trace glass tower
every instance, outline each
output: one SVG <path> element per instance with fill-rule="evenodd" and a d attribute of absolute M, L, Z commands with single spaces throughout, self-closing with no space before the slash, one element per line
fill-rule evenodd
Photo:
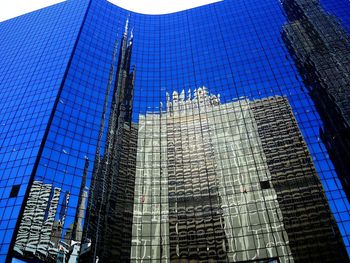
<path fill-rule="evenodd" d="M 345 0 L 263 0 L 226 0 L 180 12 L 162 15 L 139 14 L 121 8 L 105 0 L 67 0 L 59 4 L 0 23 L 0 110 L 0 262 L 300 262 L 348 262 L 350 249 L 349 160 L 349 61 L 350 2 Z"/>

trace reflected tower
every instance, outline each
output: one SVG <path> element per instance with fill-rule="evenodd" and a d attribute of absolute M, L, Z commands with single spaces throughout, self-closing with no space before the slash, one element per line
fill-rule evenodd
<path fill-rule="evenodd" d="M 341 26 L 336 18 L 326 13 L 322 8 L 318 0 L 284 0 L 283 5 L 288 17 L 289 23 L 284 26 L 282 33 L 284 41 L 291 54 L 292 54 L 301 75 L 323 121 L 324 125 L 320 131 L 321 137 L 326 147 L 338 173 L 339 178 L 343 186 L 348 199 L 350 200 L 350 107 L 349 99 L 350 97 L 350 43 L 349 45 L 350 38 L 348 34 Z"/>
<path fill-rule="evenodd" d="M 85 223 L 84 238 L 84 242 L 91 245 L 87 251 L 82 251 L 81 262 L 94 262 L 98 259 L 104 262 L 111 262 L 120 257 L 125 259 L 129 258 L 129 254 L 131 238 L 131 226 L 132 206 L 130 203 L 132 200 L 135 163 L 135 151 L 132 150 L 136 147 L 137 130 L 132 122 L 132 110 L 135 69 L 130 69 L 133 40 L 132 31 L 129 35 L 127 19 L 123 36 L 120 41 L 119 56 L 116 73 L 114 73 L 114 65 L 117 52 L 118 43 L 116 41 L 103 110 L 103 115 L 101 119 L 99 138 L 95 158 L 86 219 Z M 109 95 L 113 79 L 115 77 L 111 106 L 109 110 L 108 127 L 105 137 L 106 139 L 102 156 L 100 154 L 108 103 Z"/>
<path fill-rule="evenodd" d="M 172 14 L 154 15 L 130 13 L 130 24 L 123 28 L 129 12 L 105 0 L 70 0 L 0 23 L 0 112 L 0 262 L 26 261 L 55 262 L 79 261 L 168 262 L 198 261 L 265 262 L 348 262 L 339 235 L 339 229 L 350 252 L 350 237 L 349 204 L 337 175 L 347 187 L 348 164 L 348 83 L 349 63 L 347 35 L 329 15 L 321 9 L 322 4 L 346 23 L 350 17 L 348 0 L 280 0 L 225 0 Z M 281 38 L 281 30 L 284 25 L 283 37 L 296 62 L 290 61 L 290 56 Z M 203 88 L 204 84 L 215 89 L 215 96 Z M 135 28 L 135 38 L 132 37 L 131 28 Z M 340 226 L 335 225 L 332 213 Z M 303 76 L 299 77 L 295 64 Z M 319 177 L 326 191 L 326 199 Z M 322 139 L 318 134 L 322 126 Z"/>

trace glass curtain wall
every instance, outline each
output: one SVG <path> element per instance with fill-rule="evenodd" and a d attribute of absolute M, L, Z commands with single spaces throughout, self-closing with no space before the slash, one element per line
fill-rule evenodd
<path fill-rule="evenodd" d="M 274 0 L 228 0 L 172 14 L 160 15 L 137 14 L 120 8 L 104 0 L 84 1 L 85 11 L 71 18 L 65 10 L 57 21 L 66 19 L 67 23 L 52 31 L 77 29 L 59 84 L 55 83 L 54 101 L 48 110 L 50 117 L 43 125 L 44 135 L 37 140 L 40 151 L 33 153 L 36 168 L 27 173 L 28 188 L 13 187 L 22 175 L 15 175 L 0 186 L 4 197 L 0 209 L 5 221 L 0 226 L 11 234 L 2 236 L 2 258 L 51 262 L 224 262 L 348 262 L 350 224 L 347 191 L 346 149 L 341 142 L 347 142 L 349 101 L 348 88 L 350 2 L 343 0 L 330 1 Z M 8 217 L 7 207 L 14 207 L 12 194 L 21 198 L 16 205 L 18 220 Z M 17 18 L 16 23 L 23 23 L 35 16 L 44 18 L 45 11 L 39 11 Z M 50 68 L 63 59 L 51 56 L 47 64 Z M 27 78 L 27 90 L 33 90 L 37 83 Z M 72 5 L 81 1 L 69 0 L 61 5 Z M 58 46 L 64 37 L 51 41 Z M 41 34 L 41 28 L 35 28 L 37 35 Z M 25 109 L 20 103 L 16 109 Z M 11 28 L 6 34 L 14 34 Z"/>

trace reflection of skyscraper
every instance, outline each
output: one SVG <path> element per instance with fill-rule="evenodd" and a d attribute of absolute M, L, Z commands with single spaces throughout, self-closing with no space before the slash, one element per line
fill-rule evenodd
<path fill-rule="evenodd" d="M 129 12 L 105 0 L 70 0 L 0 24 L 0 110 L 0 262 L 12 262 L 14 257 L 34 259 L 31 252 L 21 255 L 13 250 L 33 181 L 40 181 L 62 189 L 50 240 L 49 255 L 60 247 L 62 263 L 71 251 L 73 228 L 77 229 L 76 236 L 80 236 L 80 221 L 88 224 L 83 228 L 84 252 L 88 250 L 88 238 L 93 239 L 94 252 L 104 257 L 128 259 L 130 243 L 130 223 L 132 210 L 135 154 L 138 126 L 119 122 L 124 110 L 110 110 L 113 91 L 104 93 L 106 84 L 125 79 L 131 72 L 128 68 L 109 75 L 112 53 L 117 53 L 113 64 L 116 70 L 119 53 L 126 55 L 127 47 L 113 49 L 115 38 L 122 38 L 125 19 Z M 169 238 L 169 201 L 167 169 L 168 137 L 166 125 L 158 128 L 147 120 L 147 134 L 142 135 L 147 149 L 143 160 L 148 166 L 138 163 L 137 201 L 134 228 L 139 227 L 143 237 L 142 244 L 137 246 L 138 257 L 170 254 L 170 241 L 172 248 L 171 255 L 199 254 L 213 260 L 226 253 L 228 258 L 251 259 L 256 253 L 259 258 L 280 256 L 296 250 L 301 251 L 301 246 L 284 237 L 284 233 L 298 228 L 299 217 L 292 216 L 292 228 L 279 223 L 287 206 L 281 200 L 281 189 L 268 183 L 273 174 L 267 162 L 266 147 L 275 147 L 271 141 L 263 147 L 261 135 L 244 131 L 253 129 L 251 120 L 257 121 L 244 105 L 244 100 L 240 99 L 229 116 L 220 113 L 215 116 L 215 134 L 208 136 L 212 129 L 205 126 L 208 121 L 200 119 L 186 122 L 182 117 L 169 122 L 169 142 L 180 136 L 181 140 L 187 137 L 176 129 L 190 126 L 196 131 L 201 131 L 201 123 L 205 124 L 195 142 L 208 153 L 196 153 L 186 144 L 176 141 L 169 151 L 175 158 L 168 162 L 186 168 L 179 160 L 189 162 L 193 168 L 195 187 L 187 179 L 171 190 L 171 242 Z M 318 173 L 322 179 L 336 219 L 339 223 L 346 244 L 350 250 L 349 202 L 345 198 L 334 169 L 318 136 L 321 120 L 299 77 L 281 38 L 281 29 L 286 20 L 280 0 L 227 0 L 173 14 L 162 15 L 130 14 L 130 28 L 134 28 L 136 37 L 132 43 L 132 64 L 138 65 L 133 104 L 133 120 L 138 122 L 138 116 L 158 107 L 165 90 L 172 92 L 179 87 L 196 87 L 202 83 L 215 88 L 225 106 L 230 98 L 242 96 L 248 100 L 286 94 L 292 106 Z M 193 213 L 193 217 L 183 221 L 183 209 L 178 220 L 175 213 L 177 204 L 196 206 L 196 201 L 187 196 L 177 202 L 184 188 L 187 193 L 194 189 L 203 189 L 203 206 Z M 89 159 L 90 163 L 86 178 L 86 187 L 92 186 L 87 217 L 82 220 L 81 214 L 86 192 L 80 192 L 85 156 Z M 348 18 L 342 6 L 350 6 L 349 0 L 321 0 L 329 9 Z M 111 113 L 113 135 L 106 136 L 107 123 L 99 136 L 102 110 L 107 121 Z M 175 184 L 179 170 L 171 167 L 171 184 Z M 187 234 L 198 242 L 188 246 L 191 250 L 186 252 Z M 299 185 L 291 191 L 296 195 L 306 190 Z M 201 160 L 202 166 L 187 156 L 187 152 Z M 200 216 L 207 218 L 208 226 L 200 224 Z M 152 142 L 153 134 L 158 130 L 161 135 Z M 206 106 L 199 111 L 204 118 L 204 111 L 211 108 Z M 216 228 L 220 219 L 225 230 Z M 104 108 L 105 93 L 110 99 Z M 188 177 L 193 173 L 191 169 L 183 173 Z M 69 207 L 64 194 L 69 191 Z M 303 238 L 304 230 L 298 235 L 294 239 Z M 169 113 L 162 112 L 162 122 Z M 110 151 L 105 149 L 107 136 Z M 156 142 L 159 138 L 163 144 L 160 148 Z M 213 153 L 221 158 L 208 158 Z M 217 213 L 207 213 L 208 207 Z M 322 197 L 315 200 L 318 207 Z M 219 244 L 212 244 L 214 236 Z M 207 175 L 208 183 L 202 181 Z M 179 152 L 180 145 L 185 147 Z"/>
<path fill-rule="evenodd" d="M 332 215 L 322 186 L 319 178 L 316 172 L 308 150 L 302 137 L 288 102 L 285 98 L 277 97 L 250 102 L 250 105 L 257 125 L 257 129 L 266 160 L 267 165 L 271 175 L 271 182 L 276 193 L 285 229 L 288 235 L 290 249 L 296 263 L 297 262 L 347 262 L 347 254 L 334 219 Z"/>
<path fill-rule="evenodd" d="M 130 247 L 127 243 L 131 243 L 130 234 L 132 207 L 130 201 L 133 191 L 134 177 L 135 145 L 137 130 L 131 120 L 135 71 L 130 69 L 130 64 L 133 41 L 133 36 L 128 37 L 128 20 L 121 40 L 118 64 L 116 72 L 112 103 L 109 114 L 108 126 L 103 156 L 100 156 L 100 147 L 104 126 L 110 88 L 114 73 L 114 58 L 112 63 L 101 122 L 100 128 L 99 139 L 95 159 L 86 220 L 84 237 L 86 242 L 91 240 L 91 253 L 82 256 L 82 261 L 94 261 L 97 257 L 104 262 L 113 262 L 116 257 L 125 257 L 127 260 Z M 114 54 L 115 59 L 117 45 L 115 45 Z M 125 251 L 128 255 L 122 255 Z M 128 222 L 128 226 L 124 225 Z"/>
<path fill-rule="evenodd" d="M 85 161 L 85 165 L 83 173 L 82 182 L 82 183 L 80 187 L 78 203 L 77 211 L 73 225 L 72 234 L 72 240 L 80 243 L 82 239 L 83 223 L 83 219 L 85 214 L 86 208 L 85 210 L 85 205 L 87 197 L 86 185 L 87 169 L 88 171 L 89 162 L 87 158 Z"/>
<path fill-rule="evenodd" d="M 77 261 L 81 247 L 82 234 L 83 228 L 83 221 L 86 210 L 86 202 L 87 196 L 86 181 L 87 173 L 89 165 L 89 161 L 86 157 L 82 178 L 82 181 L 80 187 L 78 198 L 77 207 L 77 211 L 75 215 L 74 221 L 70 224 L 64 235 L 64 240 L 60 245 L 61 249 L 57 258 L 58 260 L 61 256 L 63 258 L 60 262 L 64 262 L 65 258 L 69 259 L 68 263 L 73 263 L 77 262 Z"/>
<path fill-rule="evenodd" d="M 167 111 L 156 114 L 150 113 L 140 117 L 136 174 L 132 250 L 131 259 L 136 261 L 161 259 L 173 262 L 195 262 L 208 259 L 218 262 L 231 262 L 251 260 L 255 262 L 277 261 L 284 262 L 320 262 L 321 257 L 324 262 L 343 262 L 347 257 L 337 228 L 326 201 L 320 181 L 315 171 L 307 149 L 286 99 L 282 97 L 273 97 L 256 101 L 242 100 L 221 105 L 219 96 L 208 95 L 206 88 L 198 88 L 192 100 L 191 93 L 185 99 L 185 93 L 173 93 L 172 99 L 167 98 Z"/>
<path fill-rule="evenodd" d="M 178 262 L 185 260 L 208 260 L 218 262 L 226 262 L 226 240 L 223 226 L 224 224 L 218 185 L 218 177 L 215 170 L 214 154 L 210 136 L 210 126 L 206 118 L 201 118 L 200 114 L 195 114 L 196 108 L 190 106 L 196 106 L 210 107 L 210 102 L 214 101 L 216 97 L 209 101 L 205 101 L 205 94 L 201 94 L 202 88 L 197 91 L 198 95 L 191 105 L 191 101 L 184 102 L 184 91 L 179 95 L 174 91 L 173 96 L 173 102 L 167 101 L 167 108 L 170 114 L 166 118 L 166 122 L 160 124 L 166 129 L 167 151 L 168 201 L 169 209 L 169 234 L 170 256 L 171 261 Z M 191 113 L 186 115 L 186 106 L 190 108 Z M 200 105 L 205 103 L 209 105 Z"/>
<path fill-rule="evenodd" d="M 318 0 L 306 1 L 308 0 L 284 0 L 283 5 L 288 17 L 289 23 L 283 27 L 283 38 L 289 50 L 294 56 L 297 66 L 324 123 L 324 128 L 320 130 L 322 139 L 326 146 L 330 156 L 334 163 L 340 179 L 348 197 L 350 200 L 350 105 L 349 101 L 350 93 L 350 80 L 349 76 L 350 72 L 350 51 L 349 36 L 346 31 L 342 28 L 335 18 L 327 14 L 322 8 Z"/>
<path fill-rule="evenodd" d="M 67 190 L 63 196 L 60 206 L 60 209 L 59 216 L 58 220 L 55 220 L 52 227 L 52 233 L 50 241 L 52 242 L 52 248 L 49 249 L 49 253 L 55 258 L 59 252 L 59 247 L 62 236 L 62 231 L 65 223 L 67 212 L 70 194 Z"/>
<path fill-rule="evenodd" d="M 61 194 L 61 188 L 53 187 L 52 184 L 45 184 L 40 181 L 34 181 L 30 192 L 28 201 L 25 208 L 24 215 L 19 228 L 19 233 L 16 240 L 15 247 L 15 251 L 19 256 L 39 259 L 46 262 L 56 262 L 60 256 L 69 259 L 69 262 L 75 262 L 80 248 L 80 243 L 82 235 L 82 226 L 83 216 L 85 212 L 85 205 L 87 196 L 87 192 L 85 188 L 87 168 L 88 168 L 88 161 L 86 158 L 85 168 L 83 174 L 82 182 L 78 200 L 78 211 L 73 222 L 64 234 L 64 240 L 62 240 L 62 234 L 67 215 L 68 205 L 70 194 L 67 190 L 62 197 L 59 214 L 58 212 L 59 202 Z M 58 213 L 58 218 L 55 217 Z"/>
<path fill-rule="evenodd" d="M 49 256 L 49 248 L 52 247 L 50 241 L 52 234 L 52 230 L 59 199 L 61 189 L 56 187 L 54 190 L 51 184 L 44 184 L 38 180 L 33 183 L 28 200 L 20 226 L 15 245 L 15 251 L 21 255 L 28 254 L 41 259 L 44 260 Z"/>
<path fill-rule="evenodd" d="M 66 218 L 66 217 L 68 206 L 70 195 L 69 191 L 66 191 L 63 197 L 61 204 L 59 216 L 59 221 L 60 221 L 62 225 L 64 225 Z"/>

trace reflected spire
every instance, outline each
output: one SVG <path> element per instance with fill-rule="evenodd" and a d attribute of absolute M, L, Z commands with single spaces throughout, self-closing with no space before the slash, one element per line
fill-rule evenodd
<path fill-rule="evenodd" d="M 80 190 L 78 198 L 78 209 L 74 220 L 72 232 L 72 238 L 74 241 L 81 242 L 82 236 L 82 222 L 84 217 L 85 211 L 85 204 L 87 196 L 86 185 L 86 181 L 89 164 L 89 162 L 88 158 L 85 158 L 85 162 Z"/>
<path fill-rule="evenodd" d="M 121 223 L 120 212 L 117 208 L 118 203 L 116 199 L 121 198 L 117 193 L 124 182 L 115 179 L 125 175 L 125 163 L 122 147 L 129 147 L 127 143 L 130 136 L 129 131 L 133 129 L 132 119 L 135 73 L 135 67 L 131 65 L 132 44 L 133 34 L 129 35 L 129 15 L 126 21 L 123 35 L 119 47 L 119 54 L 117 68 L 111 72 L 111 76 L 114 76 L 114 87 L 112 92 L 110 85 L 107 94 L 112 93 L 108 121 L 108 127 L 105 131 L 101 129 L 105 135 L 105 142 L 104 151 L 101 157 L 99 156 L 98 162 L 95 161 L 92 177 L 93 184 L 90 188 L 90 192 L 84 234 L 84 239 L 86 244 L 90 244 L 90 248 L 79 256 L 93 263 L 98 258 L 108 258 L 109 253 L 122 253 L 122 247 L 111 242 L 116 232 L 120 232 Z M 77 226 L 75 235 L 78 241 L 81 235 Z M 81 191 L 81 200 L 85 200 L 86 196 L 85 191 Z M 107 110 L 108 100 L 106 100 L 104 114 Z M 79 203 L 82 212 L 84 201 Z M 77 222 L 78 227 L 81 222 Z M 105 99 L 109 99 L 108 95 Z"/>
<path fill-rule="evenodd" d="M 132 28 L 130 34 L 128 46 L 131 46 L 133 43 L 133 32 L 134 28 Z"/>
<path fill-rule="evenodd" d="M 130 13 L 127 17 L 125 24 L 124 33 L 125 38 L 128 34 L 128 30 L 129 22 Z"/>

